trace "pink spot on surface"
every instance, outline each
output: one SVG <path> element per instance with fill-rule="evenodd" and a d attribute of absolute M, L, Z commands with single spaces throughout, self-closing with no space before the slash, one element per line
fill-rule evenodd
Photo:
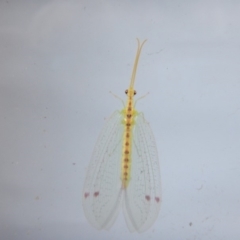
<path fill-rule="evenodd" d="M 87 191 L 84 195 L 85 198 L 89 197 L 89 193 Z"/>
<path fill-rule="evenodd" d="M 99 192 L 94 192 L 94 197 L 97 197 L 99 194 Z"/>
<path fill-rule="evenodd" d="M 148 195 L 146 195 L 145 198 L 147 201 L 150 201 L 150 196 Z"/>
<path fill-rule="evenodd" d="M 160 202 L 160 198 L 159 197 L 155 197 L 155 199 L 157 203 Z"/>

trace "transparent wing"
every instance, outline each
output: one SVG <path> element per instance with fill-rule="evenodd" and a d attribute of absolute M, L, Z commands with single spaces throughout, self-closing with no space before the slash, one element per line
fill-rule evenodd
<path fill-rule="evenodd" d="M 123 209 L 125 218 L 130 231 L 135 231 L 142 232 L 148 229 L 155 221 L 158 215 L 160 209 L 161 197 L 160 171 L 159 166 L 159 162 L 155 140 L 153 134 L 149 125 L 144 118 L 143 114 L 139 113 L 136 117 L 136 121 L 135 126 L 133 132 L 133 141 L 132 164 L 132 169 L 131 178 L 128 186 L 125 190 L 125 194 L 123 204 L 124 204 Z"/>
<path fill-rule="evenodd" d="M 118 213 L 121 199 L 121 181 L 120 177 L 121 165 L 121 157 L 122 143 L 123 131 L 122 116 L 120 112 L 116 111 L 112 115 L 101 132 L 95 147 L 88 169 L 83 191 L 83 206 L 86 217 L 92 225 L 98 229 L 108 229 L 113 223 Z"/>

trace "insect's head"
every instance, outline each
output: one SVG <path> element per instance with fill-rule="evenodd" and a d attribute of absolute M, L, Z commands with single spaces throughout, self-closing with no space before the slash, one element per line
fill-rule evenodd
<path fill-rule="evenodd" d="M 136 90 L 131 89 L 127 89 L 126 91 L 125 89 L 125 94 L 129 96 L 132 96 L 137 94 Z"/>

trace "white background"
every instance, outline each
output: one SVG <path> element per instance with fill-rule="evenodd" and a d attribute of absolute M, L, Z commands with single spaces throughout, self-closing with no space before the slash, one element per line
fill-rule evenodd
<path fill-rule="evenodd" d="M 240 102 L 240 1 L 168 1 L 141 0 L 101 1 L 94 0 L 78 1 L 1 0 L 0 5 L 0 174 L 0 238 L 4 240 L 69 240 L 156 239 L 171 240 L 187 239 L 216 240 L 238 240 L 240 236 Z M 144 112 L 146 118 L 150 123 L 156 139 L 160 157 L 163 194 L 163 202 L 159 217 L 151 229 L 142 234 L 128 232 L 122 213 L 109 231 L 97 231 L 87 221 L 83 213 L 81 198 L 82 189 L 87 167 L 98 135 L 105 121 L 114 110 L 122 108 L 121 102 L 109 94 L 110 90 L 124 99 L 124 91 L 128 87 L 137 46 L 136 37 L 147 40 L 142 52 L 135 86 L 139 97 L 150 91 L 150 95 L 138 102 L 137 109 Z"/>

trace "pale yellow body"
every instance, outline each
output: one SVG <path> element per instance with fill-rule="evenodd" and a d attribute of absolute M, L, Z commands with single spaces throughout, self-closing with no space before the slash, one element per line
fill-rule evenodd
<path fill-rule="evenodd" d="M 127 99 L 126 106 L 122 112 L 124 116 L 124 123 L 122 123 L 126 126 L 124 128 L 123 141 L 123 147 L 122 162 L 121 177 L 123 189 L 127 187 L 130 180 L 131 174 L 131 163 L 132 159 L 131 157 L 133 140 L 132 142 L 132 133 L 134 124 L 134 120 L 137 113 L 135 109 L 134 108 L 134 100 L 133 98 L 135 94 L 136 96 L 136 92 L 134 89 L 134 85 L 136 73 L 138 62 L 143 44 L 147 41 L 145 40 L 141 45 L 138 39 L 138 47 L 136 55 L 130 84 L 129 88 L 125 92 L 127 96 Z"/>
<path fill-rule="evenodd" d="M 127 96 L 127 100 L 123 110 L 114 112 L 108 120 L 100 134 L 94 149 L 85 180 L 83 191 L 83 206 L 86 217 L 93 226 L 98 229 L 109 229 L 115 221 L 121 205 L 123 208 L 123 213 L 128 227 L 131 232 L 135 231 L 142 232 L 150 228 L 157 218 L 160 209 L 161 197 L 161 190 L 159 164 L 156 143 L 150 127 L 143 114 L 136 111 L 134 104 L 134 96 L 136 92 L 134 89 L 134 85 L 137 67 L 142 47 L 145 42 L 140 43 L 138 39 L 138 46 L 131 78 L 130 86 L 125 92 Z"/>

